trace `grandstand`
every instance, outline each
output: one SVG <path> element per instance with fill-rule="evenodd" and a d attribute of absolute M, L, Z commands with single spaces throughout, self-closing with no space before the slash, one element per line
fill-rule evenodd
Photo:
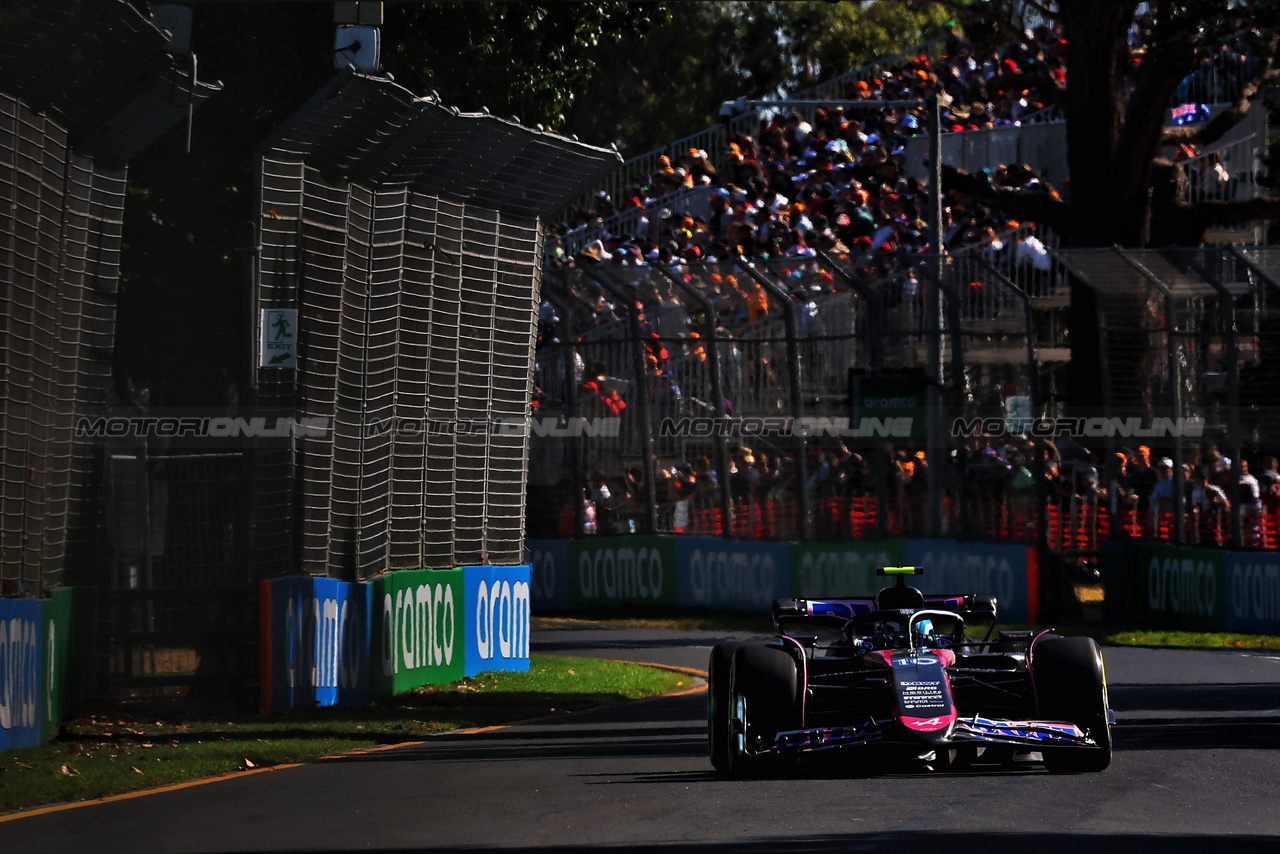
<path fill-rule="evenodd" d="M 1050 233 L 953 204 L 944 223 L 945 256 L 928 246 L 921 215 L 928 139 L 913 110 L 884 108 L 874 140 L 839 105 L 867 94 L 867 81 L 894 81 L 936 65 L 942 48 L 935 39 L 795 96 L 795 107 L 727 101 L 723 123 L 631 159 L 563 214 L 559 235 L 548 240 L 534 406 L 567 418 L 616 416 L 618 432 L 567 440 L 534 436 L 534 458 L 567 461 L 533 469 L 528 530 L 533 537 L 583 533 L 686 532 L 761 539 L 943 535 L 1039 541 L 1066 552 L 1093 553 L 1113 534 L 1250 547 L 1275 547 L 1275 510 L 1233 499 L 1231 513 L 1155 509 L 1126 485 L 1140 466 L 1138 445 L 1189 462 L 1214 446 L 1237 465 L 1212 474 L 1221 484 L 1240 483 L 1242 459 L 1257 473 L 1274 444 L 1263 416 L 1226 399 L 1240 376 L 1262 377 L 1276 284 L 1274 257 L 1265 249 L 1154 253 L 1062 251 Z M 1065 124 L 1053 110 L 1030 111 L 977 128 L 957 108 L 942 136 L 942 162 L 1013 185 L 1060 183 L 1065 176 Z M 1054 425 L 1069 417 L 1121 419 L 1125 427 L 1091 439 L 1082 459 L 1065 458 L 1057 429 L 1042 437 L 1017 429 L 959 437 L 917 428 L 899 435 L 855 435 L 865 414 L 917 418 L 931 425 L 1006 419 L 1016 411 Z M 1192 180 L 1193 198 L 1253 198 L 1267 129 L 1265 111 L 1256 111 L 1212 149 L 1182 157 L 1194 179 L 1222 167 L 1231 180 Z M 1091 293 L 1101 307 L 1104 405 L 1087 413 L 1068 412 L 1064 400 L 1072 294 Z M 885 205 L 876 210 L 875 246 L 854 241 L 843 194 L 861 153 L 890 137 L 898 194 L 906 193 L 907 227 Z M 1179 95 L 1216 113 L 1239 88 L 1239 70 L 1220 58 L 1189 78 Z M 797 245 L 726 251 L 745 206 L 745 218 L 808 231 Z M 767 190 L 737 183 L 733 157 L 716 161 L 714 151 L 761 163 Z M 779 417 L 827 425 L 826 434 L 797 440 L 792 430 L 769 429 Z M 912 405 L 873 411 L 866 389 L 889 390 Z M 1160 421 L 1199 424 L 1197 435 L 1141 433 Z M 712 436 L 670 427 L 700 418 L 724 421 Z M 1252 225 L 1210 236 L 1256 244 L 1263 229 Z M 800 156 L 779 157 L 769 141 L 782 136 Z M 776 201 L 780 180 L 794 181 L 795 198 Z M 890 225 L 896 245 L 879 246 Z"/>

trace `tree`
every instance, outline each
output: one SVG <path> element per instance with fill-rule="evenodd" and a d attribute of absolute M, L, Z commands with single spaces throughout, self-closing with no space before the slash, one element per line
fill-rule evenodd
<path fill-rule="evenodd" d="M 384 29 L 384 67 L 403 85 L 418 92 L 437 92 L 445 103 L 471 112 L 485 106 L 493 115 L 518 117 L 526 125 L 540 124 L 554 131 L 566 130 L 565 114 L 597 73 L 593 56 L 628 38 L 642 37 L 654 24 L 668 20 L 667 3 L 657 2 L 630 3 L 618 0 L 588 3 L 515 3 L 486 0 L 482 2 L 405 3 L 389 4 Z"/>
<path fill-rule="evenodd" d="M 189 153 L 185 123 L 171 130 L 130 164 L 114 373 L 122 399 L 165 406 L 234 405 L 246 376 L 250 334 L 245 293 L 252 228 L 253 153 L 260 143 L 333 76 L 333 7 L 331 3 L 196 3 L 192 41 L 201 80 L 219 80 L 225 88 L 195 113 Z M 422 95 L 436 89 L 446 103 L 472 111 L 487 105 L 495 115 L 518 115 L 527 124 L 563 125 L 562 113 L 591 78 L 587 49 L 643 28 L 664 6 L 659 3 L 633 5 L 614 0 L 600 3 L 474 3 L 388 4 L 384 36 L 384 65 L 401 84 Z"/>
<path fill-rule="evenodd" d="M 1022 39 L 1028 21 L 1017 16 L 1031 13 L 1060 27 L 1066 39 L 1065 80 L 1057 81 L 1038 68 L 992 79 L 987 87 L 1034 87 L 1041 100 L 1061 105 L 1067 121 L 1069 185 L 1060 193 L 996 188 L 978 177 L 944 167 L 944 189 L 962 191 L 1015 217 L 1050 227 L 1067 247 L 1199 246 L 1209 225 L 1280 219 L 1280 198 L 1270 196 L 1244 201 L 1194 200 L 1189 196 L 1187 169 L 1163 154 L 1168 146 L 1212 144 L 1255 109 L 1268 87 L 1280 81 L 1273 63 L 1280 30 L 1280 2 L 1209 0 L 1140 4 L 1134 0 L 1004 0 L 970 3 L 939 1 L 966 21 L 980 21 L 996 39 Z M 1072 279 L 1070 312 L 1071 360 L 1066 373 L 1066 401 L 1077 408 L 1103 405 L 1101 338 L 1095 294 L 1082 282 Z M 1175 127 L 1165 126 L 1173 94 L 1188 76 L 1224 59 L 1236 62 L 1240 85 L 1233 106 L 1207 123 Z M 1111 368 L 1142 371 L 1141 361 Z"/>
<path fill-rule="evenodd" d="M 1052 4 L 1035 2 L 943 3 L 964 19 L 977 18 L 1007 38 L 1021 38 L 1022 27 L 1012 22 L 1014 7 L 1033 10 L 1061 27 L 1067 42 L 1065 85 L 1044 76 L 1012 75 L 991 80 L 990 87 L 1036 85 L 1042 100 L 1061 104 L 1066 117 L 1070 185 L 1058 197 L 1044 192 L 1000 191 L 974 176 L 946 168 L 943 187 L 968 193 L 1021 219 L 1031 219 L 1050 227 L 1070 246 L 1127 246 L 1197 245 L 1210 225 L 1280 218 L 1280 199 L 1269 197 L 1246 201 L 1192 201 L 1187 194 L 1186 171 L 1163 154 L 1164 148 L 1182 144 L 1211 145 L 1256 108 L 1267 87 L 1280 81 L 1273 61 L 1280 38 L 1280 3 L 1272 0 L 1236 4 L 1218 0 L 1150 4 L 1147 15 L 1136 17 L 1140 4 L 1129 0 L 1074 0 Z M 1223 55 L 1240 57 L 1241 85 L 1234 105 L 1207 123 L 1166 128 L 1172 96 L 1185 78 Z"/>
<path fill-rule="evenodd" d="M 566 116 L 565 128 L 585 141 L 605 145 L 616 142 L 624 154 L 633 155 L 696 132 L 716 122 L 721 102 L 738 97 L 767 98 L 792 93 L 912 46 L 936 34 L 947 13 L 938 7 L 899 3 L 757 2 L 670 3 L 666 21 L 628 35 L 617 43 L 594 47 L 589 57 L 599 70 Z"/>

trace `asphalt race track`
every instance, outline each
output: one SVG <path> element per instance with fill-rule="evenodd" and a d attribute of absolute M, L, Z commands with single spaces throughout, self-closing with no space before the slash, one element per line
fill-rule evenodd
<path fill-rule="evenodd" d="M 1112 705 L 1117 714 L 1115 762 L 1101 775 L 1050 776 L 1035 762 L 949 774 L 915 770 L 868 777 L 835 768 L 773 780 L 734 781 L 712 773 L 705 754 L 705 691 L 565 715 L 530 724 L 234 778 L 205 785 L 0 822 L 0 852 L 163 852 L 420 850 L 591 851 L 741 854 L 748 852 L 1069 852 L 1073 854 L 1280 851 L 1280 656 L 1240 651 L 1202 652 L 1110 648 L 1105 650 Z M 588 655 L 705 668 L 708 647 L 722 636 L 702 632 L 563 630 L 534 632 L 533 651 Z"/>

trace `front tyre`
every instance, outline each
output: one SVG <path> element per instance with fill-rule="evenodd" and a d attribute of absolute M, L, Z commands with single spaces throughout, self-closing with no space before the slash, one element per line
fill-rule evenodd
<path fill-rule="evenodd" d="M 1093 639 L 1085 637 L 1049 637 L 1034 645 L 1032 665 L 1041 718 L 1072 722 L 1096 742 L 1097 748 L 1047 748 L 1042 751 L 1046 768 L 1053 773 L 1081 773 L 1101 771 L 1109 767 L 1113 753 L 1105 669 L 1101 650 Z"/>
<path fill-rule="evenodd" d="M 739 648 L 732 656 L 727 759 L 727 771 L 734 776 L 750 776 L 760 773 L 771 756 L 768 750 L 774 745 L 778 732 L 799 727 L 799 677 L 796 661 L 788 652 L 778 647 L 749 645 Z"/>
<path fill-rule="evenodd" d="M 707 715 L 709 756 L 712 766 L 719 771 L 728 771 L 732 719 L 731 710 L 731 673 L 733 654 L 744 645 L 740 643 L 721 643 L 712 648 L 708 668 L 708 704 Z"/>

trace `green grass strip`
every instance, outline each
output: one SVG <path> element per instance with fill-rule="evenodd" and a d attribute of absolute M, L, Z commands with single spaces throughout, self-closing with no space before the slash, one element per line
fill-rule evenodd
<path fill-rule="evenodd" d="M 422 687 L 367 708 L 314 708 L 267 715 L 181 714 L 142 709 L 87 717 L 65 723 L 58 738 L 43 746 L 0 753 L 0 812 L 46 804 L 95 799 L 200 778 L 221 776 L 361 748 L 415 741 L 443 732 L 509 723 L 665 693 L 693 685 L 693 676 L 635 664 L 591 659 L 533 655 L 529 672 L 490 672 L 447 685 Z"/>

